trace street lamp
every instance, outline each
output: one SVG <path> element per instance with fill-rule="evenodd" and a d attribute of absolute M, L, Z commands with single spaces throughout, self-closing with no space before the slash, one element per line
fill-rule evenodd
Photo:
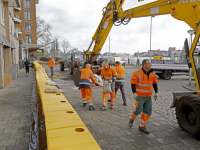
<path fill-rule="evenodd" d="M 190 34 L 191 38 L 191 42 L 190 47 L 192 44 L 192 35 L 196 33 L 195 32 L 194 30 L 188 30 L 187 32 Z"/>
<path fill-rule="evenodd" d="M 195 32 L 194 30 L 188 30 L 187 32 L 189 33 L 191 37 L 191 40 L 190 49 L 192 45 L 192 35 L 196 33 Z M 191 86 L 191 80 L 192 68 L 190 68 L 189 73 L 189 86 Z M 198 60 L 198 59 L 197 58 L 197 60 Z M 198 63 L 197 62 L 197 64 L 198 64 Z"/>
<path fill-rule="evenodd" d="M 151 61 L 151 39 L 152 27 L 152 18 L 156 16 L 151 16 L 151 20 L 150 29 L 150 63 Z"/>
<path fill-rule="evenodd" d="M 110 55 L 110 36 L 108 36 L 109 38 L 109 57 Z"/>

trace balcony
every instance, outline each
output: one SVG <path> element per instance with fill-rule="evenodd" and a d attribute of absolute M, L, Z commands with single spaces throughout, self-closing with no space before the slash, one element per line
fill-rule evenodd
<path fill-rule="evenodd" d="M 22 22 L 21 17 L 19 15 L 15 15 L 17 16 L 14 16 L 14 21 L 20 23 Z"/>
<path fill-rule="evenodd" d="M 20 28 L 16 28 L 14 29 L 16 33 L 21 35 L 22 34 L 22 30 Z"/>

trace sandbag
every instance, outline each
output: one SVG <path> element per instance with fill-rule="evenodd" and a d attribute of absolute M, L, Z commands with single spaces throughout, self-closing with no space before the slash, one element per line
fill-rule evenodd
<path fill-rule="evenodd" d="M 101 78 L 101 77 L 96 74 L 94 74 L 94 77 L 97 85 L 102 86 L 103 86 L 103 82 Z"/>
<path fill-rule="evenodd" d="M 106 94 L 112 93 L 111 87 L 111 83 L 107 82 L 109 81 L 104 81 L 103 89 L 103 93 L 108 93 Z"/>
<path fill-rule="evenodd" d="M 53 82 L 46 82 L 47 85 L 56 85 L 56 83 L 52 81 Z"/>

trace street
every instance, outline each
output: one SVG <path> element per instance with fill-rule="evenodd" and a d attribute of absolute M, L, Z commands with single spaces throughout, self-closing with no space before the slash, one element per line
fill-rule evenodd
<path fill-rule="evenodd" d="M 135 107 L 135 101 L 133 98 L 130 83 L 129 83 L 133 72 L 137 69 L 136 68 L 130 67 L 126 67 L 126 93 L 128 106 L 123 106 L 120 92 L 117 93 L 116 100 L 116 105 L 114 109 L 109 109 L 106 111 L 101 111 L 100 107 L 102 104 L 102 89 L 100 88 L 92 91 L 94 107 L 97 109 L 94 111 L 89 111 L 87 107 L 82 107 L 82 102 L 81 93 L 78 88 L 74 86 L 73 80 L 73 76 L 69 75 L 68 69 L 62 72 L 59 71 L 59 65 L 57 65 L 54 70 L 57 74 L 64 76 L 64 78 L 50 78 L 56 82 L 60 89 L 62 89 L 65 91 L 64 95 L 75 109 L 78 113 L 90 131 L 101 147 L 102 149 L 109 150 L 114 149 L 112 150 L 121 149 L 127 150 L 138 149 L 171 149 L 169 150 L 178 149 L 200 149 L 200 143 L 186 133 L 181 130 L 176 122 L 175 109 L 171 109 L 170 106 L 172 103 L 172 92 L 183 91 L 188 91 L 181 86 L 189 81 L 187 76 L 179 76 L 173 77 L 169 80 L 158 79 L 158 84 L 159 96 L 157 100 L 153 100 L 153 112 L 147 125 L 147 127 L 151 132 L 151 134 L 147 135 L 138 130 L 140 119 L 140 114 L 136 119 L 132 128 L 131 129 L 128 125 L 129 118 L 133 111 Z M 46 66 L 46 72 L 50 77 L 50 70 Z"/>

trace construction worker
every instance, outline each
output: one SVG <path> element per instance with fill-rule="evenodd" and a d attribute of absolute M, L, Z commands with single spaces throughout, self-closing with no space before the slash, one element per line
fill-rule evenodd
<path fill-rule="evenodd" d="M 115 82 L 115 95 L 116 95 L 118 90 L 120 89 L 122 95 L 123 103 L 124 106 L 127 106 L 127 103 L 125 93 L 124 87 L 125 83 L 125 70 L 121 65 L 119 61 L 116 61 L 115 63 L 116 69 L 115 67 L 117 74 L 117 78 Z"/>
<path fill-rule="evenodd" d="M 54 71 L 53 70 L 55 65 L 55 61 L 50 55 L 49 57 L 49 67 L 51 70 L 51 76 L 54 76 Z"/>
<path fill-rule="evenodd" d="M 149 119 L 152 112 L 152 101 L 151 97 L 153 93 L 153 88 L 155 92 L 154 97 L 155 101 L 156 100 L 158 96 L 157 77 L 151 68 L 151 63 L 148 59 L 144 59 L 142 62 L 142 68 L 134 72 L 130 81 L 132 89 L 134 99 L 136 100 L 135 106 L 136 106 L 135 110 L 133 112 L 129 122 L 129 126 L 132 127 L 133 125 L 133 123 L 138 114 L 139 114 L 143 111 L 142 115 L 141 116 L 141 120 L 140 124 L 139 129 L 140 130 L 147 134 L 149 134 L 150 133 L 146 127 Z"/>
<path fill-rule="evenodd" d="M 103 67 L 101 71 L 102 79 L 106 81 L 110 81 L 108 82 L 111 83 L 111 87 L 112 91 L 110 94 L 111 100 L 111 104 L 110 108 L 113 109 L 115 104 L 115 82 L 117 75 L 116 70 L 114 68 L 110 67 L 107 61 L 106 60 L 103 64 Z M 103 101 L 102 107 L 99 108 L 102 110 L 107 110 L 107 99 L 108 95 L 107 93 L 103 93 L 103 98 L 102 103 Z"/>
<path fill-rule="evenodd" d="M 90 64 L 86 64 L 86 68 L 82 70 L 80 79 L 79 84 L 79 86 L 80 84 L 79 89 L 81 89 L 83 102 L 83 107 L 86 107 L 87 105 L 87 101 L 89 105 L 89 110 L 91 111 L 96 109 L 93 106 L 92 97 L 92 93 L 90 83 L 90 78 L 95 84 L 95 78 L 94 80 L 93 72 L 90 70 L 91 66 Z"/>

